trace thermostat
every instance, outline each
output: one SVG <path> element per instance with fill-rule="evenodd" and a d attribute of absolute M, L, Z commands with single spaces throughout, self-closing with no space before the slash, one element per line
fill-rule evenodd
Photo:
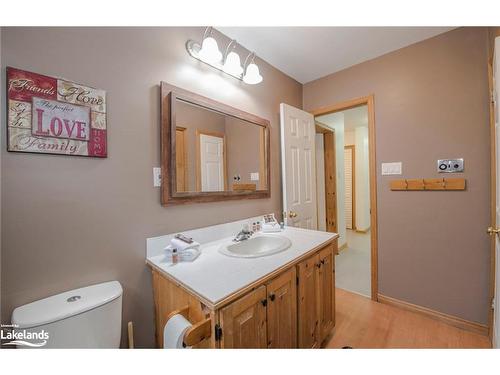
<path fill-rule="evenodd" d="M 464 162 L 463 158 L 458 158 L 460 159 L 441 159 L 437 161 L 437 171 L 440 173 L 454 173 L 463 172 L 464 166 Z"/>

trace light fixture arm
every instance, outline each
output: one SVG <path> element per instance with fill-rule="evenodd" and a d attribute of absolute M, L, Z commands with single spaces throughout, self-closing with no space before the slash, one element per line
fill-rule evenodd
<path fill-rule="evenodd" d="M 235 47 L 237 43 L 235 39 L 232 39 L 227 46 L 224 56 L 224 59 L 225 61 L 230 51 L 231 45 L 233 49 Z"/>
<path fill-rule="evenodd" d="M 203 40 L 208 36 L 206 35 L 211 35 L 212 33 L 212 28 L 211 26 L 207 26 L 205 30 L 201 42 L 203 42 Z"/>
<path fill-rule="evenodd" d="M 253 62 L 255 57 L 255 52 L 250 52 L 248 56 L 246 58 L 243 66 L 245 70 L 248 65 L 247 64 L 247 63 L 250 57 L 251 57 L 251 59 L 249 63 L 249 64 Z"/>

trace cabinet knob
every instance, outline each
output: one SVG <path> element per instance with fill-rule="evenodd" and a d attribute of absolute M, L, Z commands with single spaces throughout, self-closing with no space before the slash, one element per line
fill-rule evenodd
<path fill-rule="evenodd" d="M 317 268 L 320 268 L 321 266 L 321 262 L 318 262 L 316 265 Z"/>
<path fill-rule="evenodd" d="M 261 303 L 264 307 L 267 306 L 267 298 L 262 300 L 261 299 Z"/>
<path fill-rule="evenodd" d="M 271 301 L 274 301 L 275 299 L 275 295 L 273 292 L 272 295 L 271 293 L 269 297 Z"/>
<path fill-rule="evenodd" d="M 324 265 L 325 264 L 325 260 L 323 260 L 325 259 L 321 260 L 321 264 Z"/>

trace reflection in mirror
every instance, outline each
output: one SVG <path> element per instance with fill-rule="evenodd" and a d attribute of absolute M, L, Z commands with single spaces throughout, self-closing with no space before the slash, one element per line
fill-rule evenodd
<path fill-rule="evenodd" d="M 175 109 L 175 140 L 176 192 L 183 192 L 257 191 L 267 189 L 266 150 L 266 128 L 251 122 L 216 111 L 176 98 Z"/>

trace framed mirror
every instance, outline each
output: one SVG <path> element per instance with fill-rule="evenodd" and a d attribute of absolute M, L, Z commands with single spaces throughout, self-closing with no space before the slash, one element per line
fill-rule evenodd
<path fill-rule="evenodd" d="M 266 198 L 270 196 L 270 140 L 269 121 L 221 103 L 162 82 L 161 87 L 161 132 L 162 204 L 166 205 L 239 199 Z"/>

